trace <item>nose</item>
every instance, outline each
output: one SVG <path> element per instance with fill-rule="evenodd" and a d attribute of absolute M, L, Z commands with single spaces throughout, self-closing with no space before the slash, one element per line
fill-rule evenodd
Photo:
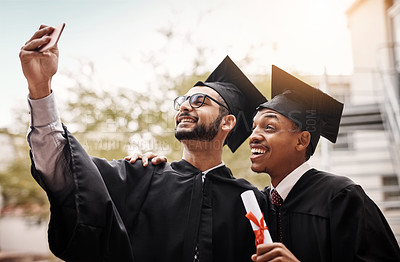
<path fill-rule="evenodd" d="M 189 102 L 189 99 L 186 99 L 180 106 L 180 111 L 190 111 L 192 108 Z"/>
<path fill-rule="evenodd" d="M 249 143 L 254 143 L 259 141 L 262 140 L 262 137 L 260 133 L 258 128 L 256 128 L 258 127 L 254 128 L 249 138 Z"/>

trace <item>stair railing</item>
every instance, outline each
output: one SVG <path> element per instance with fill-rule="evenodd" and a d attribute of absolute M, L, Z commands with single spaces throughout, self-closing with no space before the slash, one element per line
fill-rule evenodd
<path fill-rule="evenodd" d="M 393 74 L 387 73 L 380 71 L 379 73 L 382 80 L 382 88 L 381 88 L 383 100 L 381 104 L 381 108 L 383 115 L 384 120 L 384 124 L 393 143 L 391 143 L 392 158 L 394 163 L 395 170 L 400 182 L 400 102 L 398 96 L 395 91 L 395 86 L 399 82 L 393 78 Z"/>

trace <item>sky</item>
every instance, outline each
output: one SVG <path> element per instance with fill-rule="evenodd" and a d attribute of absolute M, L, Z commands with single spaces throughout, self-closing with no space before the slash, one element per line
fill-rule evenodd
<path fill-rule="evenodd" d="M 241 66 L 242 70 L 249 76 L 270 73 L 271 65 L 274 64 L 290 72 L 296 71 L 306 74 L 322 74 L 326 68 L 327 74 L 352 74 L 351 46 L 345 12 L 351 0 L 249 0 L 245 1 L 233 0 L 141 0 L 95 0 L 0 0 L 0 128 L 12 128 L 14 110 L 26 106 L 27 84 L 22 72 L 18 55 L 20 49 L 24 44 L 42 24 L 56 26 L 65 21 L 66 26 L 58 44 L 60 50 L 59 73 L 53 79 L 53 91 L 63 94 L 65 83 L 60 72 L 77 70 L 77 61 L 92 61 L 96 67 L 98 88 L 114 88 L 118 86 L 130 88 L 136 90 L 144 89 L 154 78 L 155 73 L 144 57 L 154 53 L 163 66 L 160 70 L 167 71 L 171 76 L 187 73 L 195 54 L 193 46 L 204 47 L 208 56 L 202 68 L 210 73 L 227 54 L 235 61 L 241 61 L 250 54 L 252 60 L 250 64 Z M 160 52 L 166 43 L 159 30 L 169 28 L 174 32 L 175 38 L 170 42 L 170 46 L 167 53 Z"/>

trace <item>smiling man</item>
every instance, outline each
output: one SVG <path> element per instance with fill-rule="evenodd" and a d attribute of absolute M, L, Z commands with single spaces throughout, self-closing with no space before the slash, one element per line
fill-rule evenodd
<path fill-rule="evenodd" d="M 252 170 L 256 172 L 264 172 L 270 174 L 272 186 L 266 187 L 264 192 L 269 203 L 268 224 L 273 240 L 282 243 L 264 244 L 257 246 L 257 255 L 253 256 L 253 261 L 269 261 L 276 256 L 286 261 L 297 261 L 293 256 L 302 261 L 400 261 L 400 253 L 398 244 L 385 218 L 377 206 L 365 193 L 361 187 L 346 177 L 339 176 L 311 168 L 307 161 L 314 153 L 320 137 L 323 136 L 332 142 L 336 142 L 343 105 L 335 99 L 278 68 L 273 65 L 272 72 L 272 99 L 259 107 L 253 123 L 253 130 L 250 139 Z"/>
<path fill-rule="evenodd" d="M 31 119 L 28 140 L 31 150 L 32 174 L 47 194 L 52 208 L 48 234 L 50 248 L 55 255 L 67 261 L 165 261 L 169 262 L 214 261 L 250 261 L 251 254 L 255 253 L 254 235 L 239 194 L 247 190 L 254 190 L 261 208 L 265 208 L 265 199 L 259 191 L 245 180 L 235 179 L 222 160 L 222 149 L 226 143 L 233 153 L 251 133 L 250 127 L 256 107 L 267 100 L 227 56 L 205 82 L 199 82 L 183 96 L 176 98 L 174 102 L 177 111 L 175 135 L 184 145 L 182 160 L 157 166 L 151 165 L 145 168 L 139 161 L 135 164 L 122 160 L 108 161 L 104 159 L 89 156 L 76 139 L 61 123 L 51 87 L 51 79 L 57 70 L 59 53 L 56 45 L 44 53 L 37 50 L 49 41 L 48 36 L 55 28 L 42 26 L 21 49 L 20 58 L 23 71 L 28 82 Z"/>

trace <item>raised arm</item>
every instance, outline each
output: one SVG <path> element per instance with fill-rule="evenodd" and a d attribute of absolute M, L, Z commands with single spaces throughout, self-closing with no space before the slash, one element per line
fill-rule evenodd
<path fill-rule="evenodd" d="M 44 52 L 38 52 L 39 48 L 45 44 L 51 39 L 47 36 L 55 29 L 47 26 L 41 26 L 25 44 L 19 53 L 22 69 L 28 83 L 29 93 L 28 103 L 30 111 L 30 126 L 27 139 L 31 149 L 34 166 L 40 176 L 35 176 L 39 183 L 46 191 L 50 190 L 55 197 L 61 201 L 66 198 L 73 189 L 73 180 L 70 174 L 69 165 L 63 153 L 63 151 L 66 141 L 60 119 L 57 110 L 53 94 L 51 94 L 51 80 L 53 76 L 57 71 L 59 51 L 56 45 Z"/>

